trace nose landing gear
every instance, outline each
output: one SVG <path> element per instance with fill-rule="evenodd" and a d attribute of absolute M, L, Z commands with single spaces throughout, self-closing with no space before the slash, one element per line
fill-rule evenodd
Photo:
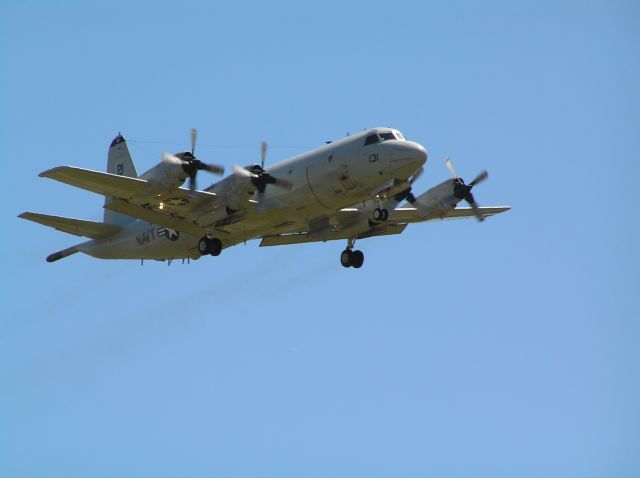
<path fill-rule="evenodd" d="M 364 254 L 359 250 L 353 250 L 355 239 L 349 239 L 347 248 L 341 253 L 340 258 L 340 262 L 342 266 L 346 268 L 350 267 L 359 268 L 363 266 L 364 260 Z"/>

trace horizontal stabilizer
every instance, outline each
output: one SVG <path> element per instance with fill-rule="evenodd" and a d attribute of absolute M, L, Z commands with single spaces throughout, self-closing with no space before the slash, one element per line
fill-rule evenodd
<path fill-rule="evenodd" d="M 121 227 L 116 225 L 70 218 L 29 212 L 26 212 L 19 215 L 18 217 L 32 221 L 73 235 L 87 237 L 93 239 L 102 239 L 113 235 L 120 231 Z"/>

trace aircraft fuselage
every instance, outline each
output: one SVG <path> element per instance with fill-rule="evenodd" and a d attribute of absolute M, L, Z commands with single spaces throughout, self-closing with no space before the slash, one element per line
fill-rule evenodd
<path fill-rule="evenodd" d="M 236 203 L 245 204 L 245 211 L 218 211 L 202 225 L 208 228 L 211 236 L 219 238 L 225 248 L 260 236 L 262 231 L 272 229 L 281 222 L 283 231 L 295 224 L 312 223 L 317 217 L 370 200 L 380 191 L 399 181 L 405 180 L 421 168 L 427 158 L 426 150 L 419 144 L 405 139 L 398 131 L 387 128 L 375 128 L 339 140 L 275 164 L 265 169 L 270 175 L 286 180 L 291 186 L 290 190 L 269 186 L 259 195 L 254 188 L 238 188 L 242 196 L 236 199 Z M 90 241 L 79 246 L 81 251 L 98 258 L 147 259 L 196 258 L 201 256 L 197 249 L 198 237 L 193 236 L 138 220 L 129 225 L 116 235 L 104 240 Z M 227 194 L 240 179 L 231 175 L 205 189 L 218 195 Z M 251 216 L 251 229 L 247 229 L 244 220 L 233 223 L 234 214 L 239 217 Z M 229 214 L 229 223 L 222 226 L 220 214 Z"/>

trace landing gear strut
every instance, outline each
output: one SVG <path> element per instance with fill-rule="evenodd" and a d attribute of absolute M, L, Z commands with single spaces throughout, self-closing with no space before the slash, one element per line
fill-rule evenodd
<path fill-rule="evenodd" d="M 222 244 L 220 240 L 216 238 L 211 238 L 204 236 L 199 240 L 198 245 L 198 249 L 201 255 L 205 255 L 209 254 L 213 256 L 217 256 L 221 253 L 222 249 Z"/>
<path fill-rule="evenodd" d="M 342 266 L 346 268 L 350 267 L 359 268 L 363 266 L 364 260 L 364 254 L 359 250 L 353 250 L 355 239 L 349 239 L 347 248 L 341 253 L 340 258 L 340 262 Z"/>

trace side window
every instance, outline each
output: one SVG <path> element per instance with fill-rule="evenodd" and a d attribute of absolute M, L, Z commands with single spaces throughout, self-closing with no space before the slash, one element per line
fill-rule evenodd
<path fill-rule="evenodd" d="M 378 138 L 377 134 L 373 134 L 366 137 L 364 145 L 365 146 L 377 143 L 379 142 L 379 138 Z"/>

